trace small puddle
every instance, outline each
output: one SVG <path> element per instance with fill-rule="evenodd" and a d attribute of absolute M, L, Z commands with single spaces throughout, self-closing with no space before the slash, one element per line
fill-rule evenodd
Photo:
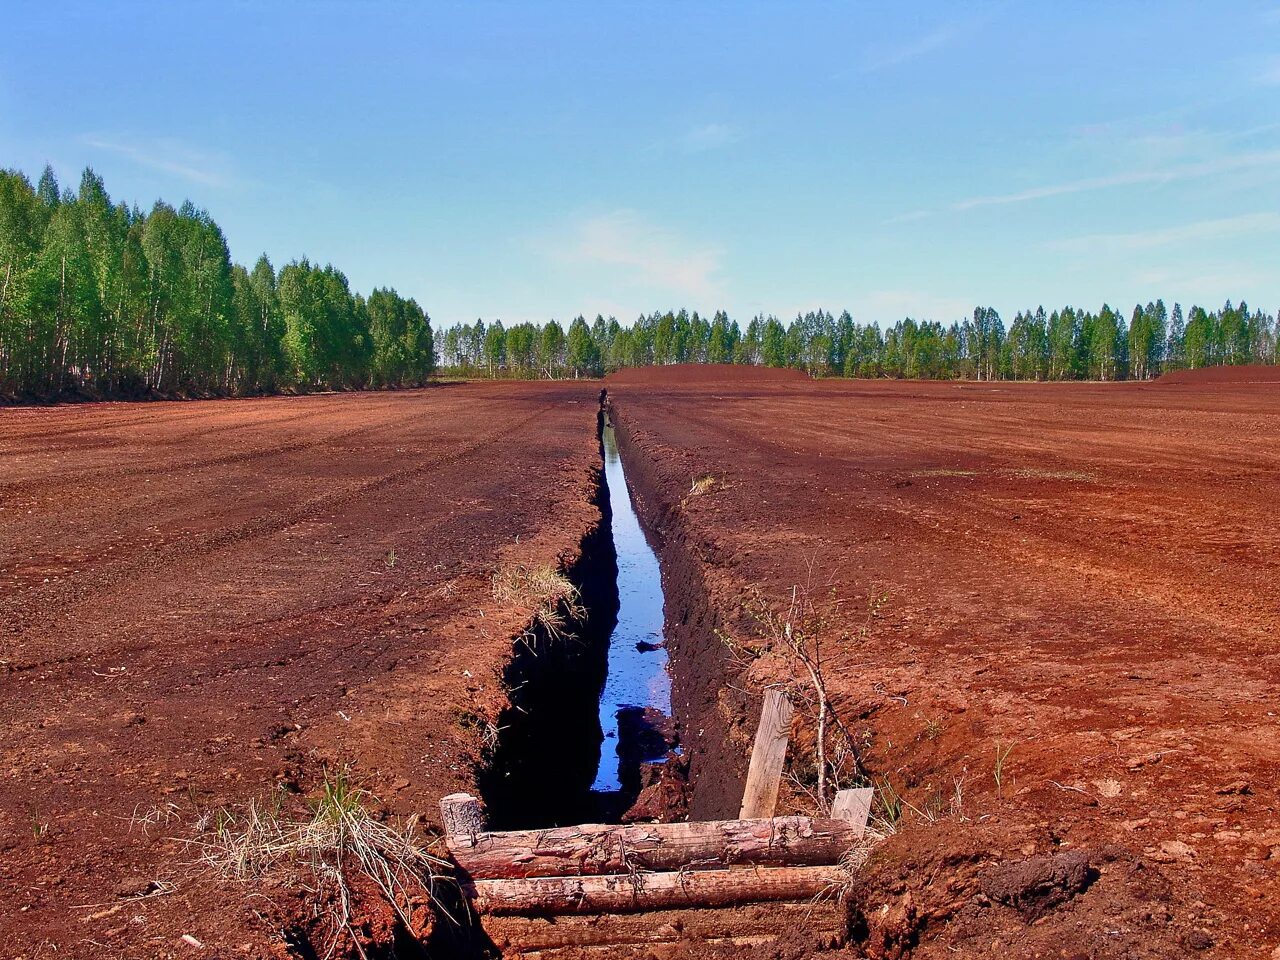
<path fill-rule="evenodd" d="M 671 685 L 663 634 L 664 600 L 658 558 L 648 542 L 633 507 L 613 427 L 607 420 L 601 432 L 611 521 L 611 533 L 616 556 L 618 601 L 617 621 L 609 639 L 606 681 L 600 696 L 599 716 L 603 737 L 600 760 L 592 790 L 601 793 L 638 793 L 640 764 L 663 761 L 667 755 L 671 710 Z"/>

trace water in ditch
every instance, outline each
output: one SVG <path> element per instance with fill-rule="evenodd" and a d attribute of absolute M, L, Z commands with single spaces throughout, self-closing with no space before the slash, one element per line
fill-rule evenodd
<path fill-rule="evenodd" d="M 639 764 L 662 761 L 669 749 L 665 732 L 671 715 L 671 686 L 663 634 L 664 602 L 659 562 L 642 529 L 634 509 L 612 425 L 606 422 L 601 432 L 612 539 L 617 565 L 618 609 L 616 623 L 609 639 L 606 677 L 599 703 L 599 720 L 603 735 L 599 764 L 591 790 L 599 793 L 632 792 L 638 788 Z"/>
<path fill-rule="evenodd" d="M 605 477 L 599 495 L 602 524 L 583 542 L 580 560 L 568 573 L 580 591 L 586 617 L 572 623 L 568 633 L 553 637 L 534 629 L 517 641 L 503 677 L 510 705 L 499 718 L 491 751 L 476 775 L 492 829 L 531 829 L 585 822 L 617 821 L 639 796 L 646 764 L 663 763 L 671 748 L 671 688 L 663 639 L 664 601 L 660 568 L 634 510 L 612 427 L 601 416 L 601 441 Z"/>

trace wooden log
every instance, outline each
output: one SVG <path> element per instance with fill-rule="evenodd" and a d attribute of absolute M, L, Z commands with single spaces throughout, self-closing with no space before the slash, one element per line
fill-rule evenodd
<path fill-rule="evenodd" d="M 657 941 L 657 944 L 589 944 L 518 951 L 515 956 L 537 960 L 585 960 L 596 957 L 612 960 L 652 960 L 670 951 L 670 946 L 664 949 L 663 944 L 675 943 L 679 941 Z M 721 947 L 758 947 L 776 942 L 777 937 L 772 935 L 750 935 L 702 939 L 696 942 L 699 948 L 712 946 Z M 686 956 L 689 944 L 671 956 Z"/>
<path fill-rule="evenodd" d="M 705 942 L 734 941 L 746 936 L 768 941 L 785 935 L 791 943 L 804 942 L 819 950 L 842 946 L 847 931 L 847 918 L 841 904 L 833 899 L 818 902 L 750 904 L 724 909 L 684 910 L 658 910 L 632 914 L 543 916 L 489 915 L 483 919 L 483 929 L 498 948 L 523 956 L 531 952 L 571 948 L 623 947 L 684 941 Z"/>
<path fill-rule="evenodd" d="M 442 798 L 440 803 L 443 831 L 447 841 L 454 837 L 473 838 L 485 830 L 486 819 L 483 807 L 479 800 L 467 793 L 455 793 Z"/>
<path fill-rule="evenodd" d="M 837 866 L 810 866 L 802 867 L 741 867 L 719 870 L 624 874 L 602 876 L 477 880 L 462 885 L 477 912 L 484 914 L 544 915 L 636 912 L 658 909 L 729 906 L 748 903 L 807 899 L 838 895 L 847 874 Z"/>
<path fill-rule="evenodd" d="M 841 820 L 793 816 L 747 820 L 617 825 L 590 824 L 540 830 L 496 832 L 446 838 L 455 862 L 473 879 L 595 875 L 649 871 L 722 868 L 739 864 L 770 865 L 826 865 L 838 863 L 844 853 L 862 837 L 866 824 Z"/>
<path fill-rule="evenodd" d="M 783 690 L 772 688 L 766 691 L 760 720 L 752 750 L 742 804 L 739 815 L 741 819 L 771 817 L 774 812 L 789 738 L 793 707 Z"/>

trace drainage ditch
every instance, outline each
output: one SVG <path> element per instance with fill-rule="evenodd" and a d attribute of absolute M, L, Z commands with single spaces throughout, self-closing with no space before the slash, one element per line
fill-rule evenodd
<path fill-rule="evenodd" d="M 634 509 L 603 391 L 598 424 L 602 470 L 596 497 L 602 520 L 582 543 L 578 562 L 566 573 L 580 593 L 585 615 L 569 622 L 566 633 L 555 637 L 536 627 L 517 640 L 504 675 L 510 703 L 499 718 L 497 743 L 477 778 L 492 829 L 531 829 L 587 822 L 615 822 L 629 815 L 654 816 L 654 809 L 633 810 L 644 788 L 675 774 L 681 758 L 672 720 L 671 685 L 664 639 L 664 598 L 660 564 Z"/>

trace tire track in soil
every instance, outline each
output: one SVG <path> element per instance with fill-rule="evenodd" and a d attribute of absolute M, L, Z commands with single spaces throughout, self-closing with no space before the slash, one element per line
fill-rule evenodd
<path fill-rule="evenodd" d="M 281 456 L 305 451 L 329 444 L 336 444 L 379 430 L 386 429 L 386 425 L 377 422 L 323 436 L 261 449 L 244 450 L 210 457 L 165 463 L 165 473 L 189 472 L 211 467 L 231 465 L 267 456 Z M 271 420 L 248 423 L 238 422 L 199 431 L 200 437 L 208 437 L 227 432 L 245 432 L 279 427 L 282 424 L 321 419 L 329 412 L 322 410 Z M 76 481 L 126 479 L 155 473 L 154 464 L 133 466 L 111 466 L 84 469 L 76 473 Z M 0 496 L 12 495 L 47 486 L 47 478 L 33 478 L 29 480 L 0 483 Z M 154 441 L 151 446 L 157 449 L 189 442 L 190 434 L 179 437 Z M 374 407 L 365 412 L 373 414 L 380 408 Z"/>
<path fill-rule="evenodd" d="M 0 414 L 18 420 L 23 418 L 52 420 L 72 412 L 82 419 L 69 424 L 56 424 L 45 430 L 24 431 L 22 436 L 27 439 L 43 439 L 77 435 L 88 432 L 102 433 L 122 428 L 153 426 L 168 435 L 173 425 L 220 417 L 239 404 L 279 403 L 283 416 L 273 420 L 261 420 L 248 426 L 268 426 L 300 419 L 314 419 L 327 416 L 335 403 L 353 397 L 368 400 L 367 409 L 378 410 L 394 406 L 396 398 L 415 395 L 423 391 L 444 389 L 443 385 L 399 391 L 341 392 L 253 397 L 163 401 L 112 401 L 107 404 L 65 404 L 46 407 L 24 407 L 0 408 Z M 297 411 L 287 409 L 287 405 L 304 400 L 314 400 L 323 404 L 312 409 Z M 213 430 L 246 428 L 246 424 L 241 422 Z M 163 437 L 154 440 L 157 447 L 174 442 Z M 181 414 L 168 413 L 175 407 L 189 407 L 188 411 Z M 113 405 L 123 409 L 104 412 L 102 407 Z M 117 413 L 117 419 L 102 419 Z"/>
<path fill-rule="evenodd" d="M 233 528 L 170 542 L 134 555 L 48 591 L 38 605 L 43 609 L 55 608 L 60 612 L 88 600 L 106 584 L 124 578 L 135 579 L 163 571 L 169 576 L 189 570 L 226 549 L 271 536 L 313 519 L 319 514 L 333 510 L 388 488 L 421 478 L 446 468 L 495 443 L 512 436 L 554 408 L 556 404 L 543 404 L 532 412 L 429 462 L 406 468 L 356 483 L 351 487 L 304 501 L 293 508 L 268 516 L 252 518 Z M 6 667 L 11 672 L 24 672 L 51 664 L 56 661 L 26 658 L 7 662 Z M 20 620 L 15 623 L 10 615 L 5 617 L 4 628 L 12 637 L 30 628 L 35 620 Z M 281 452 L 277 447 L 259 456 L 274 456 Z M 358 433 L 387 426 L 378 425 L 362 428 Z M 230 462 L 245 462 L 242 457 Z"/>

